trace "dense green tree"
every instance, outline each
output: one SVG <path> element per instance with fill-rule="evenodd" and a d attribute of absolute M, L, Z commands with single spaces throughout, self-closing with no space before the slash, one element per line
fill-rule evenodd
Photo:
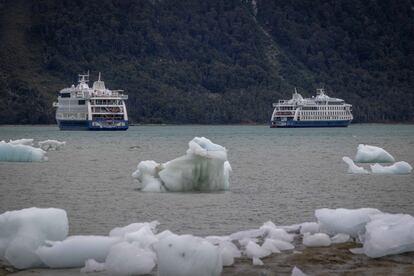
<path fill-rule="evenodd" d="M 0 0 L 0 35 L 2 43 L 0 50 L 0 123 L 42 123 L 54 121 L 54 111 L 51 105 L 56 96 L 57 90 L 73 83 L 78 73 L 90 70 L 92 77 L 100 71 L 109 88 L 123 88 L 129 96 L 128 104 L 130 119 L 135 122 L 214 123 L 267 122 L 272 111 L 271 103 L 282 97 L 289 97 L 295 85 L 306 96 L 310 96 L 316 87 L 324 85 L 332 96 L 341 97 L 353 104 L 356 121 L 414 121 L 414 97 L 413 93 L 414 67 L 414 4 L 412 0 L 341 0 L 337 1 L 319 0 L 265 1 L 234 0 L 224 1 L 123 0 L 78 1 L 70 0 L 52 1 Z"/>

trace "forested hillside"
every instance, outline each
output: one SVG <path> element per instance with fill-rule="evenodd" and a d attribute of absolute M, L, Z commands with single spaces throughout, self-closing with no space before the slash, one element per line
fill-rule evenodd
<path fill-rule="evenodd" d="M 343 98 L 354 106 L 355 120 L 361 122 L 414 121 L 414 1 L 352 0 L 333 1 L 313 0 L 280 1 L 214 0 L 209 1 L 133 0 L 102 0 L 98 1 L 66 0 L 57 1 L 49 0 L 26 1 L 22 0 L 0 0 L 0 123 L 54 123 L 54 110 L 51 105 L 60 89 L 76 82 L 78 73 L 90 71 L 92 81 L 100 71 L 108 88 L 124 89 L 129 96 L 128 105 L 130 118 L 133 122 L 152 123 L 266 123 L 272 111 L 271 103 L 290 96 L 295 85 L 304 96 L 312 96 L 316 87 L 324 86 L 331 96 Z"/>

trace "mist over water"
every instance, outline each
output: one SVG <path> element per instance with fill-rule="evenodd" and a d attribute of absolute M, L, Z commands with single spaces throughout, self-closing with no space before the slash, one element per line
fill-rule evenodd
<path fill-rule="evenodd" d="M 347 173 L 347 166 L 342 160 L 343 156 L 354 157 L 359 143 L 381 146 L 394 156 L 397 161 L 406 161 L 414 166 L 414 125 L 386 125 L 366 124 L 352 125 L 348 128 L 271 129 L 266 126 L 135 126 L 124 132 L 59 131 L 56 126 L 10 126 L 0 127 L 0 140 L 33 138 L 37 141 L 52 139 L 68 142 L 63 150 L 48 153 L 49 161 L 41 163 L 12 163 L 0 162 L 0 212 L 31 207 L 55 207 L 65 209 L 68 213 L 70 224 L 70 234 L 107 234 L 112 228 L 135 222 L 157 220 L 161 221 L 161 229 L 169 229 L 178 233 L 189 233 L 198 235 L 227 234 L 240 230 L 258 227 L 268 219 L 278 224 L 290 224 L 315 220 L 313 213 L 315 209 L 325 207 L 332 208 L 343 207 L 348 208 L 371 207 L 390 212 L 414 214 L 412 199 L 414 192 L 414 174 L 404 175 L 352 175 Z M 204 136 L 227 148 L 229 160 L 233 169 L 229 191 L 220 193 L 144 193 L 137 190 L 131 175 L 139 161 L 146 160 L 165 162 L 184 154 L 188 147 L 188 142 L 196 136 Z"/>

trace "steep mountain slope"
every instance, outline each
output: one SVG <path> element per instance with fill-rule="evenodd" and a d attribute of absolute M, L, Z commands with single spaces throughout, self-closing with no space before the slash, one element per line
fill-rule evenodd
<path fill-rule="evenodd" d="M 18 1 L 0 0 L 0 34 L 2 43 L 0 49 L 0 123 L 40 123 L 53 122 L 53 110 L 51 106 L 58 90 L 75 82 L 78 73 L 90 70 L 92 79 L 100 71 L 109 88 L 124 89 L 130 97 L 128 104 L 131 119 L 136 122 L 214 123 L 267 122 L 272 110 L 271 103 L 281 97 L 289 97 L 295 85 L 305 96 L 310 96 L 318 85 L 324 85 L 332 96 L 342 97 L 353 104 L 357 121 L 413 121 L 414 31 L 412 1 L 322 1 L 189 1 L 154 0 L 126 1 L 105 0 L 99 1 Z"/>

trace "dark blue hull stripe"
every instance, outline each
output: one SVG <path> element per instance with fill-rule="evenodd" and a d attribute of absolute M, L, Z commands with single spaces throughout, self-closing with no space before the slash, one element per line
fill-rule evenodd
<path fill-rule="evenodd" d="M 351 120 L 330 121 L 295 121 L 292 120 L 288 121 L 272 121 L 271 126 L 271 127 L 284 128 L 291 128 L 310 127 L 347 127 L 351 122 Z"/>
<path fill-rule="evenodd" d="M 97 126 L 93 126 L 92 121 L 82 120 L 57 120 L 58 125 L 61 131 L 62 130 L 102 130 L 106 131 L 127 130 L 128 128 L 128 121 L 116 121 L 112 123 L 124 123 L 124 125 L 123 126 L 119 125 L 104 125 L 103 127 Z"/>

